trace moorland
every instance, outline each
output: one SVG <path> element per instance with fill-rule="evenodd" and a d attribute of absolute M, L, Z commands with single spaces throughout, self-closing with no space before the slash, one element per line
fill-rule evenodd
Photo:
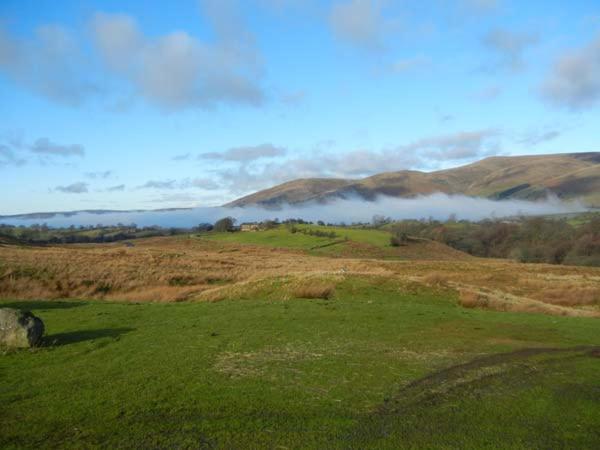
<path fill-rule="evenodd" d="M 41 346 L 30 350 L 3 350 L 0 356 L 0 447 L 130 448 L 594 448 L 600 440 L 600 267 L 530 264 L 508 259 L 476 257 L 429 238 L 411 236 L 399 245 L 392 245 L 393 228 L 335 227 L 297 224 L 272 226 L 253 232 L 193 232 L 108 243 L 31 245 L 6 240 L 0 244 L 0 305 L 30 310 L 44 320 L 47 333 Z"/>

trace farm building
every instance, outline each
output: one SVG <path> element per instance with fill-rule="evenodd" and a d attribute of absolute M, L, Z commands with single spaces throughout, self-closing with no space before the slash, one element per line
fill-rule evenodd
<path fill-rule="evenodd" d="M 255 223 L 244 223 L 240 225 L 240 231 L 244 232 L 255 231 L 259 231 L 259 225 Z"/>

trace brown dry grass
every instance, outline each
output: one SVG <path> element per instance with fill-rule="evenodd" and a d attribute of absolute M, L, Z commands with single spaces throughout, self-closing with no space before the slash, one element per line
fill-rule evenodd
<path fill-rule="evenodd" d="M 348 276 L 362 275 L 383 277 L 405 282 L 423 284 L 440 289 L 459 292 L 459 304 L 468 307 L 513 311 L 528 311 L 558 314 L 600 316 L 600 268 L 515 263 L 511 261 L 473 258 L 461 260 L 385 261 L 373 259 L 317 257 L 286 250 L 216 242 L 179 236 L 138 240 L 133 248 L 123 248 L 122 244 L 82 245 L 37 247 L 0 246 L 0 298 L 25 299 L 86 298 L 138 301 L 171 301 L 194 300 L 215 301 L 248 297 L 258 293 L 273 292 L 273 298 L 330 298 L 337 282 Z"/>
<path fill-rule="evenodd" d="M 7 246 L 0 248 L 0 297 L 20 299 L 55 298 L 99 298 L 138 301 L 174 301 L 201 298 L 219 301 L 222 291 L 236 290 L 241 293 L 255 282 L 286 276 L 317 276 L 338 273 L 344 270 L 355 273 L 381 273 L 386 271 L 382 268 L 370 267 L 364 261 L 313 257 L 286 250 L 218 243 L 194 238 L 155 238 L 136 241 L 135 247 L 125 248 L 118 244 L 35 247 Z"/>
<path fill-rule="evenodd" d="M 466 308 L 474 308 L 480 305 L 480 298 L 479 294 L 473 291 L 461 290 L 459 292 L 459 304 Z"/>
<path fill-rule="evenodd" d="M 600 317 L 600 312 L 587 309 L 579 309 L 546 303 L 541 301 L 515 296 L 502 292 L 490 292 L 483 290 L 478 291 L 462 289 L 459 292 L 459 298 L 458 303 L 465 308 L 475 308 L 488 309 L 498 311 L 502 311 L 536 313 L 541 313 L 551 315 L 593 317 Z"/>

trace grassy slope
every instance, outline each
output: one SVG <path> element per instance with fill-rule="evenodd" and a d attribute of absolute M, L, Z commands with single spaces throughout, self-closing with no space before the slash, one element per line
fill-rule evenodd
<path fill-rule="evenodd" d="M 299 230 L 312 230 L 336 233 L 335 238 L 312 236 L 300 232 L 292 233 L 284 226 L 270 230 L 255 232 L 218 233 L 205 233 L 202 238 L 231 243 L 248 244 L 302 250 L 314 255 L 329 256 L 374 258 L 405 259 L 466 259 L 468 255 L 441 244 L 429 241 L 414 241 L 405 246 L 399 247 L 391 247 L 390 242 L 391 233 L 384 230 L 307 225 L 297 225 Z"/>
<path fill-rule="evenodd" d="M 310 251 L 312 248 L 330 244 L 340 239 L 338 238 L 331 238 L 311 236 L 300 233 L 293 234 L 282 226 L 277 228 L 269 230 L 254 232 L 216 233 L 207 233 L 203 235 L 204 238 L 224 242 L 257 245 L 261 245 L 278 248 L 285 248 Z"/>
<path fill-rule="evenodd" d="M 17 303 L 13 306 L 30 308 L 46 321 L 48 346 L 34 351 L 10 352 L 0 356 L 0 447 L 141 447 L 301 448 L 593 448 L 600 438 L 600 358 L 585 350 L 520 355 L 507 353 L 519 349 L 600 345 L 600 326 L 598 320 L 466 310 L 458 307 L 452 294 L 399 285 L 385 279 L 349 278 L 339 284 L 335 299 L 282 301 L 260 295 L 242 300 L 216 303 L 150 304 L 119 304 L 100 302 Z M 505 354 L 493 360 L 477 360 L 488 354 Z M 479 361 L 463 367 L 454 366 L 473 360 Z M 429 379 L 417 380 L 446 368 Z"/>

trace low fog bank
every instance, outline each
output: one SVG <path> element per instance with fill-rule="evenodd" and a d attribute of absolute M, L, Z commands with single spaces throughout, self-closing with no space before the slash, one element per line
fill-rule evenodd
<path fill-rule="evenodd" d="M 321 220 L 327 223 L 337 223 L 370 222 L 374 215 L 389 217 L 395 220 L 430 218 L 444 221 L 452 214 L 458 219 L 476 221 L 488 218 L 498 218 L 523 215 L 540 215 L 584 212 L 589 209 L 579 201 L 564 202 L 553 196 L 541 201 L 507 200 L 497 201 L 481 198 L 438 193 L 409 199 L 382 196 L 373 201 L 366 201 L 362 199 L 338 199 L 325 204 L 317 203 L 308 203 L 296 205 L 286 205 L 273 210 L 260 207 L 203 207 L 186 210 L 131 212 L 96 214 L 84 212 L 69 216 L 59 215 L 46 219 L 34 218 L 30 219 L 12 218 L 0 219 L 0 223 L 15 225 L 28 225 L 45 223 L 49 226 L 56 227 L 87 225 L 110 225 L 135 223 L 139 226 L 192 227 L 202 223 L 212 223 L 222 217 L 229 216 L 236 218 L 238 223 L 260 221 L 276 218 L 280 220 L 299 218 L 309 221 Z"/>

